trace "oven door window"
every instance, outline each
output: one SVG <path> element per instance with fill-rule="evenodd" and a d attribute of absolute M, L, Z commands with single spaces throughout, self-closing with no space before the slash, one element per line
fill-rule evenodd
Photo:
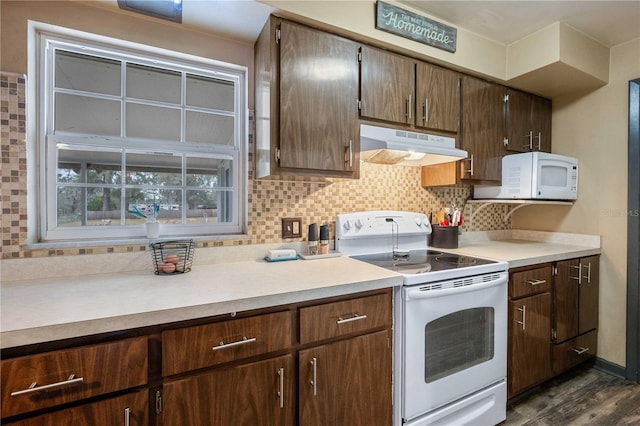
<path fill-rule="evenodd" d="M 481 307 L 459 311 L 439 318 L 426 324 L 425 329 L 425 369 L 424 376 L 427 384 L 487 361 L 494 357 L 494 308 L 488 307 Z"/>

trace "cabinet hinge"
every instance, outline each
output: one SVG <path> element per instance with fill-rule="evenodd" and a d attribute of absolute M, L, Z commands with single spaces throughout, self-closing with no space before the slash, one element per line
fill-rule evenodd
<path fill-rule="evenodd" d="M 361 111 L 362 107 L 361 105 L 361 101 L 362 100 L 358 99 L 356 101 L 357 110 L 360 111 Z"/>
<path fill-rule="evenodd" d="M 510 95 L 506 94 L 503 99 L 504 103 L 507 103 L 509 100 L 509 96 Z"/>
<path fill-rule="evenodd" d="M 163 408 L 161 391 L 157 391 L 155 395 L 155 404 L 156 414 L 161 414 Z"/>
<path fill-rule="evenodd" d="M 277 27 L 275 31 L 275 40 L 276 44 L 280 44 L 279 43 L 281 39 L 281 31 L 280 27 Z"/>
<path fill-rule="evenodd" d="M 275 161 L 279 163 L 280 159 L 280 148 L 276 148 L 275 153 Z"/>
<path fill-rule="evenodd" d="M 362 61 L 362 50 L 360 46 L 358 49 L 357 58 L 357 62 L 360 64 Z"/>
<path fill-rule="evenodd" d="M 509 139 L 505 137 L 504 139 L 503 137 L 503 145 L 506 147 L 508 147 L 509 143 Z"/>

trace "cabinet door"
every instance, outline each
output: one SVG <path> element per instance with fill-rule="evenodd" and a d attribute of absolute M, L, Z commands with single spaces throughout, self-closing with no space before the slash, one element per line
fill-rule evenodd
<path fill-rule="evenodd" d="M 551 152 L 551 140 L 552 104 L 550 100 L 536 96 L 532 96 L 532 101 L 531 126 L 533 133 L 533 150 L 547 152 Z"/>
<path fill-rule="evenodd" d="M 294 408 L 293 387 L 294 364 L 292 354 L 276 358 L 227 368 L 222 368 L 185 379 L 168 382 L 163 385 L 163 401 L 162 426 L 207 425 L 244 425 L 248 426 L 265 425 L 284 426 L 293 424 L 293 412 Z"/>
<path fill-rule="evenodd" d="M 117 425 L 144 426 L 148 424 L 148 405 L 147 400 L 148 390 L 141 390 L 136 393 L 112 398 L 39 416 L 11 424 L 17 426 L 67 426 L 90 425 Z"/>
<path fill-rule="evenodd" d="M 416 68 L 416 126 L 451 132 L 458 132 L 460 113 L 460 90 L 459 75 L 455 72 L 418 61 Z"/>
<path fill-rule="evenodd" d="M 392 422 L 392 359 L 390 330 L 366 335 L 300 351 L 299 356 L 299 424 L 307 426 L 343 425 L 356 426 L 389 426 Z"/>
<path fill-rule="evenodd" d="M 599 295 L 599 256 L 593 256 L 580 259 L 581 271 L 582 276 L 580 281 L 578 325 L 578 333 L 581 334 L 596 329 L 598 325 L 598 315 L 599 311 L 598 307 Z"/>
<path fill-rule="evenodd" d="M 501 182 L 501 162 L 504 133 L 503 102 L 504 92 L 503 86 L 466 76 L 462 80 L 462 118 L 461 141 L 462 149 L 468 151 L 470 158 L 461 162 L 463 166 L 462 175 L 463 179 Z"/>
<path fill-rule="evenodd" d="M 505 111 L 507 138 L 507 143 L 505 147 L 508 151 L 521 152 L 528 152 L 532 150 L 534 145 L 534 137 L 533 130 L 531 126 L 532 102 L 529 94 L 509 89 L 507 89 L 508 98 L 505 103 Z"/>
<path fill-rule="evenodd" d="M 555 342 L 558 343 L 568 340 L 578 335 L 579 292 L 580 268 L 581 270 L 579 258 L 556 262 L 557 274 L 554 285 L 554 318 Z"/>
<path fill-rule="evenodd" d="M 356 172 L 359 168 L 359 133 L 357 105 L 358 93 L 358 82 L 357 45 L 351 41 L 286 21 L 281 21 L 280 56 L 280 157 L 279 164 L 281 168 L 315 170 L 325 172 Z"/>
<path fill-rule="evenodd" d="M 551 293 L 543 293 L 538 295 L 509 302 L 509 329 L 508 362 L 508 396 L 510 397 L 526 389 L 547 379 L 551 376 Z"/>
<path fill-rule="evenodd" d="M 404 124 L 414 124 L 415 108 L 414 90 L 415 62 L 409 58 L 366 46 L 361 46 L 361 108 L 360 117 L 368 118 Z"/>

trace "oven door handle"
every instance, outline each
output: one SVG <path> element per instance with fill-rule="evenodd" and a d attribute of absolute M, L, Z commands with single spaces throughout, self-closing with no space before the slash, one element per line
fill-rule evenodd
<path fill-rule="evenodd" d="M 457 294 L 482 290 L 492 287 L 506 284 L 507 281 L 506 274 L 501 274 L 495 279 L 482 283 L 457 287 L 453 288 L 444 289 L 422 290 L 418 287 L 414 289 L 408 289 L 406 292 L 406 300 L 432 298 Z"/>

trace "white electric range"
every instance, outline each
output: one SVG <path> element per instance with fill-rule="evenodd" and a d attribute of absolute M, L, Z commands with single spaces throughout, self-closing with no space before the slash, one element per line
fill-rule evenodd
<path fill-rule="evenodd" d="M 432 231 L 426 214 L 397 211 L 369 211 L 343 214 L 336 216 L 336 250 L 353 258 L 398 272 L 404 276 L 403 286 L 396 289 L 394 307 L 394 426 L 450 425 L 495 425 L 506 419 L 507 291 L 508 263 L 460 255 L 428 248 L 427 237 Z"/>

